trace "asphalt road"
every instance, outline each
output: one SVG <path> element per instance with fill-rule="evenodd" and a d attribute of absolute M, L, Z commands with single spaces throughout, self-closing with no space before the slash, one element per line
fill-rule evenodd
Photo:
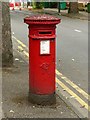
<path fill-rule="evenodd" d="M 62 23 L 60 24 L 59 25 L 57 29 L 57 62 L 58 64 L 58 59 L 62 60 L 61 61 L 60 67 L 57 63 L 57 68 L 66 76 L 71 80 L 78 85 L 87 92 L 88 90 L 88 21 L 84 20 L 75 19 L 65 18 L 67 17 L 62 17 Z"/>
<path fill-rule="evenodd" d="M 61 17 L 61 22 L 57 27 L 57 44 L 56 48 L 57 54 L 57 60 L 56 65 L 57 63 L 57 69 L 72 81 L 78 85 L 87 92 L 88 90 L 88 21 L 85 20 L 73 19 L 65 17 Z M 29 41 L 28 38 L 28 27 L 24 22 L 23 18 L 28 15 L 20 13 L 12 12 L 11 14 L 12 32 L 13 33 L 14 31 L 14 36 L 28 46 Z M 32 13 L 31 14 L 32 16 Z"/>

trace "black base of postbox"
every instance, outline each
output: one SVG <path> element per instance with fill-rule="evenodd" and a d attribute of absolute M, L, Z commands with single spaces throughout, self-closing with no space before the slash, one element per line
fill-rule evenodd
<path fill-rule="evenodd" d="M 30 91 L 29 93 L 29 101 L 34 104 L 41 105 L 49 105 L 56 104 L 56 93 L 55 93 L 48 95 L 42 95 L 32 94 Z"/>

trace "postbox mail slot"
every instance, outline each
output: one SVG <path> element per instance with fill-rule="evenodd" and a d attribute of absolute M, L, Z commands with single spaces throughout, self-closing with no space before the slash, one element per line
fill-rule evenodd
<path fill-rule="evenodd" d="M 47 34 L 51 35 L 52 32 L 50 31 L 43 31 L 38 33 L 40 34 L 44 35 L 42 34 L 47 35 L 45 34 L 49 35 Z"/>

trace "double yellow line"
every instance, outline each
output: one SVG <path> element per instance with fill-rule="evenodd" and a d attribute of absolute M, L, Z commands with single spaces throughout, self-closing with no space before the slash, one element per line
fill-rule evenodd
<path fill-rule="evenodd" d="M 86 108 L 89 112 L 90 110 L 90 106 L 87 106 L 89 105 L 85 102 L 77 95 L 64 84 L 60 81 L 62 80 L 63 80 L 67 83 L 73 88 L 79 92 L 77 93 L 79 93 L 83 96 L 88 100 L 90 100 L 90 95 L 89 95 L 83 90 L 75 84 L 61 73 L 56 69 L 56 74 L 62 79 L 60 80 L 56 77 L 56 81 L 60 86 L 61 87 L 67 91 L 71 96 L 75 96 L 73 97 L 82 105 L 80 106 L 84 106 L 84 108 Z M 27 49 L 28 50 L 27 46 L 21 42 L 21 41 L 16 38 L 17 37 L 12 36 L 18 43 L 19 44 L 18 49 L 22 51 L 23 51 L 24 54 L 28 57 L 29 57 L 29 53 L 24 50 L 23 48 Z"/>
<path fill-rule="evenodd" d="M 61 73 L 57 70 L 56 69 L 56 73 L 59 77 L 60 76 L 61 79 L 66 80 L 64 81 L 70 85 L 75 89 L 81 94 L 88 100 L 90 100 L 90 95 L 89 95 L 83 90 L 71 81 Z"/>

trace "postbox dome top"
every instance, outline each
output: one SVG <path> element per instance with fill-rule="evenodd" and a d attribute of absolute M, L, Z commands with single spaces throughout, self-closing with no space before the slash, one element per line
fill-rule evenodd
<path fill-rule="evenodd" d="M 44 15 L 46 14 L 42 15 L 39 15 L 29 16 L 25 18 L 24 17 L 24 22 L 28 24 L 56 24 L 60 23 L 61 19 L 50 15 Z"/>

